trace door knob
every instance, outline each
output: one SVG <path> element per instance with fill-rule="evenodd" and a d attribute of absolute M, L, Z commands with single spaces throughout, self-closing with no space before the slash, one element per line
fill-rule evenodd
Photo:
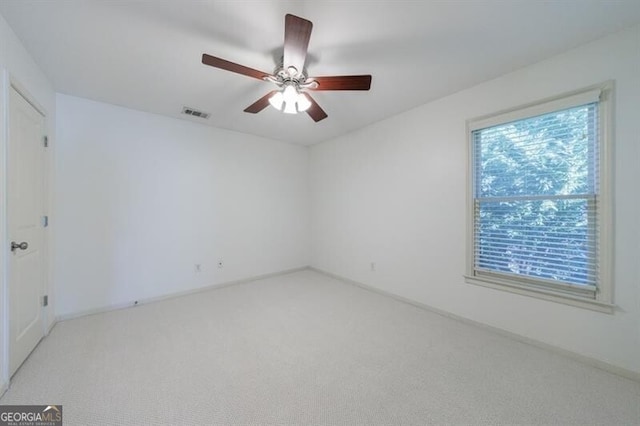
<path fill-rule="evenodd" d="M 18 249 L 22 250 L 26 250 L 28 247 L 28 243 L 26 242 L 17 243 L 15 242 L 11 242 L 11 251 L 14 252 Z"/>

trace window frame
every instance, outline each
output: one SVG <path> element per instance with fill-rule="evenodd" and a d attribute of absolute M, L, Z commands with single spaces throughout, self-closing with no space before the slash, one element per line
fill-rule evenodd
<path fill-rule="evenodd" d="M 467 152 L 466 259 L 465 282 L 471 284 L 492 288 L 607 313 L 613 313 L 615 306 L 613 302 L 613 188 L 612 184 L 613 158 L 612 146 L 613 142 L 613 81 L 608 81 L 587 88 L 475 118 L 466 121 Z M 541 285 L 539 280 L 529 279 L 525 276 L 517 277 L 509 277 L 484 271 L 479 274 L 475 271 L 475 219 L 474 210 L 475 154 L 473 132 L 476 130 L 525 119 L 589 103 L 598 101 L 599 189 L 597 196 L 598 209 L 596 212 L 598 220 L 597 249 L 598 276 L 595 295 L 561 291 L 566 284 Z"/>

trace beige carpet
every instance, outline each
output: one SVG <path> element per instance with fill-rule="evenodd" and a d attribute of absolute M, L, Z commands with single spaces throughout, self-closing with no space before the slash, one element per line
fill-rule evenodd
<path fill-rule="evenodd" d="M 133 308 L 58 323 L 17 373 L 1 404 L 64 404 L 65 425 L 340 424 L 530 424 L 621 425 L 640 424 L 640 384 L 575 361 L 394 300 L 310 271 L 302 271 L 279 277 L 233 286 Z"/>

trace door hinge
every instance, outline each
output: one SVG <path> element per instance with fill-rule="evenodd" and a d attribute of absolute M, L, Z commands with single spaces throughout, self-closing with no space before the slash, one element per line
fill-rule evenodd
<path fill-rule="evenodd" d="M 44 136 L 43 139 L 43 143 L 44 147 L 48 147 L 49 145 L 48 136 Z"/>
<path fill-rule="evenodd" d="M 44 217 L 43 215 L 43 227 L 48 227 L 49 225 L 49 218 L 46 214 Z"/>
<path fill-rule="evenodd" d="M 44 295 L 43 298 L 43 305 L 44 307 L 48 306 L 48 295 Z"/>

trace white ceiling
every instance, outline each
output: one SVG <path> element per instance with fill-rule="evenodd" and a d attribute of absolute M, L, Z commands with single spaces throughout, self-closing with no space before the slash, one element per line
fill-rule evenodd
<path fill-rule="evenodd" d="M 577 0 L 357 1 L 281 0 L 241 1 L 108 1 L 80 0 L 20 1 L 0 0 L 0 12 L 60 92 L 274 139 L 308 145 L 326 140 L 561 52 L 581 44 L 640 22 L 640 0 Z M 316 92 L 312 94 L 330 117 L 316 124 L 305 114 L 285 115 L 269 107 L 257 115 L 244 113 L 244 109 L 272 88 L 269 83 L 202 65 L 201 54 L 206 53 L 270 73 L 281 55 L 285 13 L 298 15 L 314 22 L 307 65 L 310 75 L 372 74 L 373 80 L 370 92 Z M 213 113 L 207 121 L 179 114 L 185 105 Z"/>

